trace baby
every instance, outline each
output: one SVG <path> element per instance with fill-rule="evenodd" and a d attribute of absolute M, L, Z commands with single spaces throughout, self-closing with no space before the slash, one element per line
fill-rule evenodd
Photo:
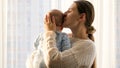
<path fill-rule="evenodd" d="M 61 32 L 63 28 L 62 26 L 63 22 L 63 13 L 60 11 L 55 9 L 50 11 L 49 10 L 50 16 L 54 16 L 55 17 L 56 27 L 56 43 L 58 50 L 62 52 L 63 51 L 67 49 L 71 48 L 70 41 L 67 35 L 67 34 Z M 33 58 L 32 56 L 33 60 L 33 63 L 32 61 L 33 67 L 34 68 L 46 68 L 46 66 L 44 62 L 43 55 L 42 50 L 41 52 L 41 47 L 40 46 L 44 44 L 42 44 L 44 39 L 43 38 L 44 33 L 40 33 L 40 34 L 36 40 L 34 44 L 34 46 L 36 50 L 33 54 Z"/>

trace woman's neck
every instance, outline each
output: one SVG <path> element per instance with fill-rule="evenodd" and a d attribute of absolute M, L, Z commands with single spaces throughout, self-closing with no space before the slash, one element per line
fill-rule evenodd
<path fill-rule="evenodd" d="M 72 29 L 71 30 L 73 35 L 72 36 L 76 38 L 84 39 L 88 39 L 88 34 L 86 32 L 86 28 L 84 27 L 78 27 L 80 28 Z"/>

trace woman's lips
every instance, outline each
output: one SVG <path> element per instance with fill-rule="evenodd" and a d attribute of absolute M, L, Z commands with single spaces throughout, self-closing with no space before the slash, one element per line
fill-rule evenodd
<path fill-rule="evenodd" d="M 63 20 L 63 24 L 66 19 L 65 14 L 63 17 L 63 18 L 62 22 Z"/>
<path fill-rule="evenodd" d="M 63 19 L 65 20 L 66 19 L 66 15 L 63 15 Z"/>

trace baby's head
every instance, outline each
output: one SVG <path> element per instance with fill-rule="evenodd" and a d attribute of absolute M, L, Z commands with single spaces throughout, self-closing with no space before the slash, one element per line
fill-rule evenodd
<path fill-rule="evenodd" d="M 53 15 L 54 16 L 56 24 L 57 30 L 62 30 L 63 26 L 62 28 L 63 20 L 63 14 L 60 10 L 54 9 L 49 11 L 51 17 L 51 19 Z M 60 28 L 59 29 L 59 27 L 60 27 Z"/>

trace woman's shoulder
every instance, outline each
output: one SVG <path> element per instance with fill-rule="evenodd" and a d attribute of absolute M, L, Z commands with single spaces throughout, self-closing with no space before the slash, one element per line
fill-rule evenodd
<path fill-rule="evenodd" d="M 95 48 L 95 44 L 92 40 L 88 39 L 84 40 L 85 39 L 77 39 L 73 41 L 72 39 L 73 43 L 72 46 L 81 47 L 91 47 Z"/>
<path fill-rule="evenodd" d="M 89 40 L 79 40 L 75 42 L 72 44 L 72 46 L 71 51 L 75 53 L 80 53 L 78 54 L 82 53 L 80 54 L 87 53 L 85 54 L 90 53 L 95 53 L 96 51 L 95 45 L 93 41 Z"/>

